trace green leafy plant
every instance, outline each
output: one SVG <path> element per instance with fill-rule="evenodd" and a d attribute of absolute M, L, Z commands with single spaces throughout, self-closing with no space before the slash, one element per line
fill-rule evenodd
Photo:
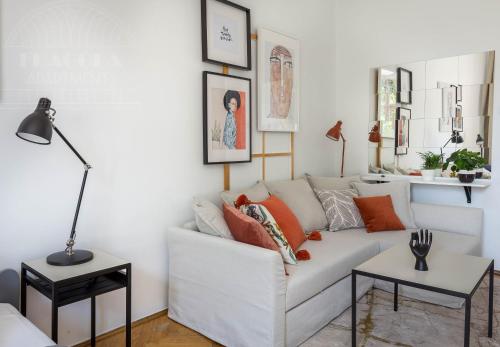
<path fill-rule="evenodd" d="M 486 164 L 486 160 L 481 156 L 479 152 L 473 152 L 466 149 L 460 149 L 451 154 L 449 158 L 448 157 L 443 165 L 443 170 L 446 170 L 452 163 L 451 170 L 452 172 L 456 172 L 462 170 L 470 171 L 475 169 L 484 167 Z"/>
<path fill-rule="evenodd" d="M 418 154 L 422 160 L 423 161 L 422 168 L 422 169 L 427 170 L 431 170 L 440 169 L 442 166 L 443 156 L 439 154 L 436 154 L 430 151 L 428 151 L 424 153 L 419 152 Z"/>

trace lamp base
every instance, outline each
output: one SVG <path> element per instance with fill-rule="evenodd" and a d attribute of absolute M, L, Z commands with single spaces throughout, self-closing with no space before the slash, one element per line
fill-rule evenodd
<path fill-rule="evenodd" d="M 69 255 L 64 251 L 54 253 L 50 255 L 46 258 L 48 264 L 56 266 L 70 266 L 85 263 L 93 259 L 93 253 L 89 251 L 85 250 L 73 250 L 73 254 Z"/>

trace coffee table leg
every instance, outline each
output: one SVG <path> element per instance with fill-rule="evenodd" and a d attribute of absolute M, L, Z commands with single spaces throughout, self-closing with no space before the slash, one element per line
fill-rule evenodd
<path fill-rule="evenodd" d="M 493 330 L 492 329 L 493 309 L 494 286 L 494 264 L 492 261 L 492 263 L 489 270 L 489 298 L 488 319 L 488 337 L 491 338 Z"/>
<path fill-rule="evenodd" d="M 394 284 L 394 311 L 398 311 L 398 284 L 396 281 Z"/>
<path fill-rule="evenodd" d="M 54 286 L 52 289 L 52 317 L 51 336 L 52 340 L 56 343 L 58 342 L 58 311 L 57 300 L 58 302 L 57 294 L 57 290 Z"/>
<path fill-rule="evenodd" d="M 465 317 L 464 338 L 464 345 L 465 347 L 469 347 L 470 341 L 470 326 L 471 304 L 471 300 L 470 296 L 467 296 L 465 300 Z"/>
<path fill-rule="evenodd" d="M 26 278 L 27 274 L 27 270 L 23 267 L 21 270 L 21 295 L 20 310 L 22 315 L 26 317 L 26 304 L 27 292 L 26 294 L 27 289 Z"/>
<path fill-rule="evenodd" d="M 96 322 L 95 318 L 96 312 L 95 313 L 96 305 L 96 298 L 97 297 L 93 296 L 91 298 L 91 346 L 94 347 L 96 344 Z"/>
<path fill-rule="evenodd" d="M 352 347 L 356 347 L 356 274 L 354 271 L 351 276 L 352 278 L 352 285 L 351 292 L 352 298 L 352 304 L 351 308 L 352 312 Z"/>
<path fill-rule="evenodd" d="M 126 345 L 127 347 L 131 347 L 132 338 L 131 325 L 131 307 L 132 275 L 131 265 L 128 265 L 128 266 L 126 270 L 127 276 L 126 299 Z"/>

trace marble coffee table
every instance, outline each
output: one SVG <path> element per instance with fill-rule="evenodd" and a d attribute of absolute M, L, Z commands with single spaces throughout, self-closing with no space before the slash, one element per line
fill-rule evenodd
<path fill-rule="evenodd" d="M 427 257 L 428 271 L 420 271 L 414 270 L 415 258 L 411 252 L 408 245 L 399 245 L 391 248 L 370 259 L 352 270 L 352 347 L 356 346 L 356 276 L 365 276 L 394 283 L 394 311 L 398 311 L 398 285 L 403 285 L 453 296 L 465 298 L 465 313 L 464 346 L 469 346 L 470 334 L 471 299 L 485 276 L 489 273 L 489 296 L 488 319 L 488 337 L 492 338 L 493 296 L 494 261 L 490 259 L 466 255 L 451 253 L 438 249 L 432 249 Z"/>

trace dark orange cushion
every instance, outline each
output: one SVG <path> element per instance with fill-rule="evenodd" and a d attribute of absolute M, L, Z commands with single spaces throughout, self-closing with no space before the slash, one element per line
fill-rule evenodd
<path fill-rule="evenodd" d="M 228 205 L 229 204 L 224 204 L 223 209 L 224 219 L 228 225 L 229 229 L 235 240 L 245 243 L 265 248 L 279 252 L 279 248 L 263 226 L 258 221 L 251 217 L 244 214 L 235 208 Z"/>
<path fill-rule="evenodd" d="M 362 197 L 354 197 L 353 199 L 358 208 L 365 225 L 367 232 L 372 232 L 394 230 L 405 230 L 405 226 L 401 222 L 399 218 L 396 214 L 393 206 L 392 199 L 390 195 L 384 196 Z"/>
<path fill-rule="evenodd" d="M 296 216 L 286 204 L 276 196 L 272 195 L 269 198 L 263 201 L 254 203 L 262 205 L 267 208 L 276 221 L 285 236 L 293 251 L 295 253 L 303 242 L 306 240 L 306 236 Z"/>

